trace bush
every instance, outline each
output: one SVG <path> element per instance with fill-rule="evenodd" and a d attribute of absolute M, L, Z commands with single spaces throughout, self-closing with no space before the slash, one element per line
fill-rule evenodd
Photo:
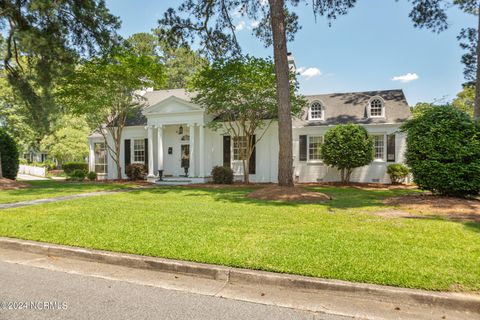
<path fill-rule="evenodd" d="M 97 178 L 97 173 L 92 171 L 90 171 L 87 176 L 87 178 L 91 181 L 95 181 Z"/>
<path fill-rule="evenodd" d="M 69 162 L 62 164 L 62 168 L 67 176 L 69 176 L 76 170 L 83 170 L 85 174 L 88 172 L 88 165 L 87 163 L 79 162 Z"/>
<path fill-rule="evenodd" d="M 135 163 L 135 164 L 128 164 L 125 171 L 127 176 L 132 180 L 140 180 L 144 179 L 147 172 L 146 168 L 144 164 Z"/>
<path fill-rule="evenodd" d="M 28 161 L 26 159 L 22 158 L 19 159 L 19 164 L 26 165 L 28 164 Z"/>
<path fill-rule="evenodd" d="M 342 182 L 349 183 L 351 174 L 354 168 L 367 165 L 374 160 L 374 147 L 372 138 L 368 136 L 367 130 L 362 126 L 354 124 L 347 124 L 345 125 L 339 125 L 332 128 L 327 131 L 324 137 L 324 142 L 321 149 L 322 159 L 326 164 L 337 168 L 341 173 Z"/>
<path fill-rule="evenodd" d="M 0 154 L 1 166 L 3 177 L 14 180 L 16 178 L 19 166 L 19 154 L 17 146 L 15 142 L 11 136 L 7 133 L 5 129 L 0 128 Z"/>
<path fill-rule="evenodd" d="M 451 106 L 431 106 L 403 125 L 403 130 L 408 133 L 406 157 L 407 164 L 411 169 L 415 183 L 421 188 L 443 195 L 460 196 L 477 195 L 480 190 L 480 130 L 475 124 L 474 120 L 465 113 Z"/>
<path fill-rule="evenodd" d="M 80 169 L 76 169 L 69 175 L 68 180 L 73 181 L 84 181 L 86 174 L 84 170 Z"/>
<path fill-rule="evenodd" d="M 405 165 L 401 164 L 389 164 L 387 168 L 387 173 L 389 174 L 390 178 L 392 184 L 399 184 L 403 182 L 404 182 L 410 171 Z"/>
<path fill-rule="evenodd" d="M 213 178 L 213 182 L 219 184 L 232 184 L 234 175 L 233 176 L 233 171 L 230 167 L 220 166 L 215 166 L 212 170 L 211 174 Z"/>

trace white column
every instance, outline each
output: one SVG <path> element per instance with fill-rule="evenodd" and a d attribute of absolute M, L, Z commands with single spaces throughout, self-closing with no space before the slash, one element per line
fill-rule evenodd
<path fill-rule="evenodd" d="M 163 146 L 163 126 L 157 126 L 158 142 L 157 148 L 158 147 L 157 153 L 158 159 L 157 157 L 158 163 L 158 170 L 163 170 L 164 168 Z"/>
<path fill-rule="evenodd" d="M 189 124 L 189 139 L 190 137 L 189 143 L 189 147 L 190 157 L 189 176 L 194 178 L 195 174 L 195 147 L 194 149 L 195 143 L 195 124 Z"/>
<path fill-rule="evenodd" d="M 200 125 L 199 128 L 199 176 L 203 178 L 204 176 L 205 178 L 205 156 L 204 152 L 205 144 L 205 129 L 203 125 Z"/>
<path fill-rule="evenodd" d="M 150 179 L 155 178 L 154 171 L 153 152 L 153 128 L 152 126 L 148 126 L 147 128 L 148 134 L 148 174 L 147 178 Z"/>

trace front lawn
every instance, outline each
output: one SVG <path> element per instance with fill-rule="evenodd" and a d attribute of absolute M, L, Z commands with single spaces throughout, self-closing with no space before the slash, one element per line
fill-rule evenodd
<path fill-rule="evenodd" d="M 62 244 L 248 268 L 362 282 L 435 290 L 480 291 L 480 224 L 453 222 L 438 218 L 414 219 L 383 217 L 372 213 L 388 209 L 382 201 L 385 197 L 406 195 L 414 190 L 366 190 L 326 187 L 315 189 L 332 196 L 334 200 L 319 204 L 288 204 L 248 199 L 244 196 L 250 190 L 241 188 L 219 189 L 166 187 L 131 192 L 0 211 L 0 235 Z"/>
<path fill-rule="evenodd" d="M 134 186 L 133 182 L 128 184 L 112 183 L 105 183 L 87 182 L 77 183 L 73 182 L 49 180 L 37 180 L 33 181 L 23 181 L 21 182 L 32 186 L 30 188 L 11 190 L 0 190 L 0 203 L 7 203 L 31 200 L 56 197 L 61 196 L 91 192 L 113 190 L 126 188 Z"/>

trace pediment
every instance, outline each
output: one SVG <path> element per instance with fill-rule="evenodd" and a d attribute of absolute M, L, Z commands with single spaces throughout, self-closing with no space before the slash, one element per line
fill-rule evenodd
<path fill-rule="evenodd" d="M 174 96 L 171 96 L 155 104 L 144 109 L 144 115 L 159 114 L 173 114 L 184 113 L 201 112 L 204 110 L 199 106 L 190 102 Z"/>

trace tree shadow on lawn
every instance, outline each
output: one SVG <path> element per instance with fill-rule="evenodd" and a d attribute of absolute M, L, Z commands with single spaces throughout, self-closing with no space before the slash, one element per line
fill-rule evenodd
<path fill-rule="evenodd" d="M 132 192 L 144 192 L 159 193 L 182 192 L 182 197 L 186 197 L 185 202 L 188 198 L 192 198 L 207 196 L 212 197 L 215 201 L 250 204 L 260 206 L 288 207 L 311 206 L 323 206 L 330 210 L 335 209 L 350 209 L 370 207 L 385 207 L 383 200 L 388 197 L 399 196 L 409 194 L 415 191 L 409 190 L 366 190 L 355 188 L 321 187 L 312 187 L 304 188 L 309 190 L 324 193 L 332 197 L 332 200 L 315 202 L 285 201 L 277 201 L 263 200 L 248 198 L 247 195 L 256 189 L 245 187 L 246 188 L 232 187 L 219 188 L 197 187 L 193 188 L 186 186 L 169 186 L 167 187 L 160 187 Z"/>

